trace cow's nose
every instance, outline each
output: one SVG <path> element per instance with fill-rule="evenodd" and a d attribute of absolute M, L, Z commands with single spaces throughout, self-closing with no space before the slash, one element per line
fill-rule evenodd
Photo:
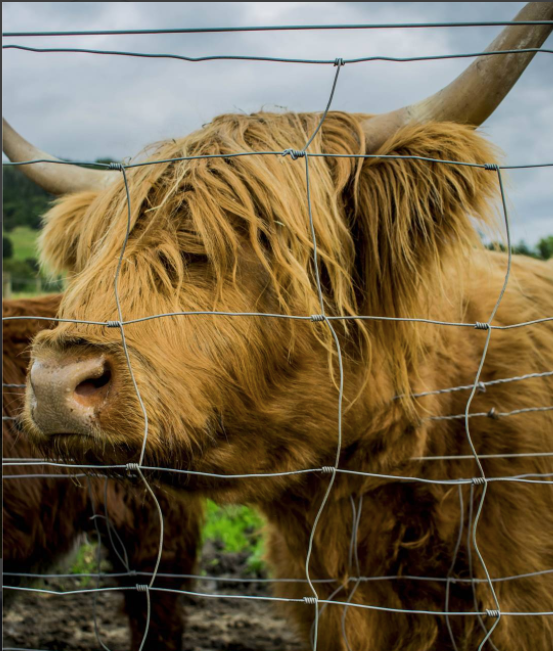
<path fill-rule="evenodd" d="M 30 404 L 33 419 L 40 430 L 46 435 L 63 434 L 90 434 L 94 428 L 102 408 L 107 405 L 112 387 L 112 371 L 109 363 L 103 355 L 61 363 L 55 363 L 50 360 L 35 359 L 31 369 L 30 378 L 31 389 Z"/>

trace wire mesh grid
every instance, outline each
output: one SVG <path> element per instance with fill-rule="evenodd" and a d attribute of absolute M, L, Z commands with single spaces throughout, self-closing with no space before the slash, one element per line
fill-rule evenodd
<path fill-rule="evenodd" d="M 145 646 L 149 625 L 151 591 L 177 592 L 198 597 L 304 603 L 315 610 L 310 643 L 316 651 L 319 641 L 319 618 L 330 604 L 343 607 L 341 624 L 343 640 L 347 649 L 351 651 L 346 624 L 348 609 L 353 608 L 423 616 L 445 616 L 453 648 L 457 648 L 450 617 L 476 617 L 482 629 L 479 651 L 488 644 L 495 649 L 491 636 L 503 617 L 533 617 L 553 615 L 553 611 L 527 612 L 507 612 L 502 610 L 494 587 L 499 583 L 553 573 L 553 568 L 509 576 L 491 577 L 478 545 L 477 533 L 489 483 L 514 482 L 532 484 L 550 484 L 553 473 L 530 473 L 507 476 L 487 476 L 481 463 L 483 459 L 553 456 L 553 451 L 494 454 L 479 454 L 471 436 L 470 423 L 473 418 L 499 419 L 552 410 L 553 405 L 541 405 L 509 411 L 470 412 L 474 396 L 491 386 L 551 377 L 553 370 L 481 382 L 480 378 L 493 332 L 541 325 L 553 321 L 553 316 L 507 325 L 493 323 L 509 281 L 512 260 L 509 220 L 501 170 L 553 166 L 549 163 L 503 166 L 407 155 L 343 155 L 307 151 L 323 124 L 331 107 L 341 69 L 346 64 L 379 60 L 408 61 L 496 55 L 510 53 L 539 52 L 552 54 L 553 50 L 534 48 L 424 57 L 374 57 L 326 60 L 261 57 L 212 56 L 196 58 L 164 54 L 95 50 L 80 48 L 31 48 L 19 45 L 4 45 L 3 49 L 17 49 L 35 52 L 74 52 L 124 56 L 174 58 L 192 62 L 227 59 L 334 65 L 335 71 L 327 104 L 314 131 L 301 150 L 261 151 L 183 157 L 129 164 L 82 162 L 87 165 L 120 173 L 125 186 L 127 206 L 127 227 L 114 279 L 114 295 L 119 319 L 108 322 L 44 317 L 6 317 L 10 320 L 29 318 L 61 323 L 74 323 L 119 329 L 128 369 L 144 420 L 143 442 L 138 463 L 94 465 L 73 463 L 66 460 L 5 458 L 2 466 L 52 467 L 66 470 L 61 475 L 38 473 L 4 475 L 4 479 L 47 478 L 86 478 L 90 489 L 90 477 L 105 477 L 106 491 L 109 476 L 102 471 L 121 471 L 138 476 L 156 506 L 161 527 L 156 565 L 152 572 L 133 571 L 125 559 L 126 572 L 85 573 L 77 575 L 97 579 L 97 587 L 65 592 L 5 585 L 7 589 L 63 595 L 125 590 L 145 592 L 148 606 L 148 618 L 140 649 Z M 312 322 L 315 329 L 320 324 L 331 333 L 338 365 L 336 413 L 336 451 L 333 465 L 271 473 L 222 474 L 148 465 L 144 463 L 148 438 L 148 416 L 135 375 L 125 336 L 125 327 L 151 320 L 176 317 L 222 316 L 226 317 L 287 319 Z M 496 175 L 500 192 L 508 255 L 502 288 L 486 322 L 460 323 L 413 317 L 388 317 L 369 315 L 344 316 L 327 314 L 319 268 L 316 229 L 313 221 L 310 185 L 310 160 L 321 157 L 404 159 L 455 166 L 471 166 Z M 141 166 L 211 158 L 232 158 L 241 156 L 288 156 L 292 165 L 304 165 L 306 186 L 306 210 L 311 236 L 313 274 L 321 313 L 298 315 L 256 312 L 185 311 L 150 315 L 125 321 L 120 302 L 118 282 L 131 230 L 131 200 L 126 170 Z M 473 383 L 410 394 L 411 398 L 465 391 L 469 393 L 463 414 L 428 416 L 429 420 L 463 419 L 471 455 L 413 456 L 414 461 L 474 459 L 479 474 L 459 479 L 436 479 L 359 471 L 340 468 L 342 448 L 342 416 L 344 393 L 344 368 L 340 340 L 333 324 L 346 320 L 355 320 L 421 323 L 441 327 L 470 328 L 484 332 L 485 342 Z M 146 475 L 152 471 L 226 479 L 268 478 L 315 473 L 328 483 L 314 521 L 305 558 L 305 578 L 257 579 L 261 583 L 304 583 L 309 593 L 301 599 L 242 594 L 222 595 L 197 591 L 173 590 L 156 586 L 156 577 L 172 577 L 235 583 L 253 583 L 252 579 L 242 579 L 158 572 L 164 540 L 162 509 Z M 459 530 L 450 570 L 446 577 L 401 575 L 385 576 L 362 576 L 358 554 L 358 532 L 363 510 L 363 495 L 356 502 L 351 495 L 352 527 L 348 564 L 352 572 L 345 587 L 352 586 L 344 601 L 334 599 L 344 587 L 337 578 L 319 579 L 311 577 L 310 569 L 315 535 L 337 477 L 342 474 L 402 482 L 416 482 L 458 487 L 460 514 Z M 361 583 L 406 580 L 445 583 L 445 610 L 410 610 L 352 601 Z M 470 487 L 467 544 L 471 569 L 469 579 L 452 576 L 464 529 L 463 485 Z M 438 23 L 421 25 L 361 25 L 207 28 L 195 31 L 236 31 L 284 29 L 341 29 L 446 26 Z M 465 582 L 473 586 L 474 611 L 450 611 L 449 606 L 450 585 Z M 494 603 L 494 608 L 479 608 L 474 588 L 475 584 L 487 584 Z M 131 576 L 137 579 L 136 586 L 100 587 L 99 580 L 110 577 Z M 45 33 L 5 33 L 9 36 L 91 35 L 97 32 Z M 75 164 L 65 161 L 39 159 L 5 164 L 17 166 L 45 163 L 56 165 Z M 6 572 L 6 576 L 34 578 L 64 577 L 69 575 Z M 338 586 L 328 599 L 320 598 L 316 586 L 321 584 L 334 584 Z M 471 548 L 486 577 L 473 577 Z M 447 23 L 453 27 L 509 23 Z M 106 650 L 97 625 L 95 608 L 94 622 L 98 643 Z M 25 384 L 3 384 L 3 389 L 24 389 Z M 110 32 L 114 34 L 153 33 L 135 30 Z M 191 30 L 155 30 L 159 33 Z M 553 21 L 534 21 L 535 24 L 549 24 Z M 480 498 L 476 499 L 476 487 L 480 487 Z M 18 419 L 3 416 L 3 422 Z"/>

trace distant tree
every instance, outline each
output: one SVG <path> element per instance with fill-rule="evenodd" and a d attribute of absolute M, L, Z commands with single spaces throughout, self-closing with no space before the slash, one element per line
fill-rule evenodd
<path fill-rule="evenodd" d="M 8 232 L 19 226 L 27 226 L 33 229 L 39 229 L 41 224 L 41 216 L 45 213 L 54 197 L 40 188 L 26 177 L 17 169 L 6 166 L 3 170 L 3 214 L 4 218 L 3 229 Z"/>
<path fill-rule="evenodd" d="M 11 240 L 7 237 L 3 236 L 3 259 L 5 260 L 9 259 L 13 257 L 13 245 Z"/>
<path fill-rule="evenodd" d="M 35 258 L 26 258 L 25 260 L 25 264 L 30 268 L 35 275 L 39 275 L 40 269 L 40 267 L 37 259 Z"/>
<path fill-rule="evenodd" d="M 501 243 L 495 242 L 489 242 L 491 243 L 486 243 L 485 246 L 488 250 L 505 252 L 506 251 L 506 247 Z"/>
<path fill-rule="evenodd" d="M 538 257 L 536 251 L 531 249 L 522 239 L 518 244 L 512 246 L 512 252 L 516 254 L 525 255 L 531 257 Z"/>
<path fill-rule="evenodd" d="M 553 236 L 549 236 L 544 238 L 540 239 L 536 247 L 539 253 L 539 255 L 542 259 L 546 260 L 553 257 Z"/>
<path fill-rule="evenodd" d="M 9 232 L 18 226 L 27 226 L 35 230 L 40 229 L 42 216 L 48 209 L 50 204 L 55 197 L 45 191 L 30 180 L 20 171 L 14 167 L 4 166 L 3 171 L 3 227 L 5 231 Z M 113 162 L 112 158 L 107 157 L 95 161 L 104 164 Z"/>
<path fill-rule="evenodd" d="M 522 239 L 518 244 L 512 245 L 512 252 L 515 254 L 546 260 L 553 257 L 553 236 L 547 236 L 549 237 L 542 238 L 534 248 L 529 247 Z M 495 242 L 485 244 L 487 249 L 494 251 L 500 251 L 505 252 L 506 248 L 504 244 Z"/>
<path fill-rule="evenodd" d="M 35 271 L 27 263 L 20 260 L 12 259 L 8 259 L 3 261 L 3 270 L 10 272 L 14 276 L 20 279 L 34 279 L 36 276 Z"/>

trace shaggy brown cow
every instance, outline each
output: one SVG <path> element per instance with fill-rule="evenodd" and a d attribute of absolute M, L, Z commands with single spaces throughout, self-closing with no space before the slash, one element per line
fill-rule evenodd
<path fill-rule="evenodd" d="M 343 355 L 345 379 L 340 469 L 415 477 L 419 482 L 338 473 L 313 537 L 309 571 L 312 579 L 336 578 L 343 590 L 317 583 L 318 596 L 370 607 L 349 607 L 344 627 L 351 649 L 389 651 L 474 650 L 495 623 L 492 639 L 499 649 L 547 651 L 553 645 L 553 624 L 545 616 L 473 615 L 497 608 L 469 532 L 483 491 L 482 484 L 455 486 L 424 481 L 479 477 L 462 419 L 436 420 L 432 417 L 462 414 L 469 396 L 466 390 L 413 398 L 409 394 L 474 382 L 487 337 L 492 334 L 481 378 L 484 382 L 553 368 L 552 323 L 496 332 L 411 322 L 332 320 Z M 417 105 L 380 117 L 329 112 L 309 150 L 333 156 L 308 158 L 311 202 L 325 314 L 331 316 L 415 317 L 469 323 L 489 319 L 503 284 L 508 256 L 483 250 L 471 218 L 491 225 L 490 203 L 498 194 L 498 173 L 483 166 L 496 161 L 496 153 L 473 127 L 484 121 L 514 84 L 532 54 L 481 57 L 444 91 Z M 149 320 L 124 326 L 133 372 L 149 417 L 145 463 L 211 473 L 265 473 L 320 468 L 334 463 L 338 441 L 337 359 L 329 323 L 251 316 L 183 316 Z M 130 197 L 130 234 L 119 276 L 119 297 L 124 320 L 160 313 L 207 311 L 315 315 L 321 312 L 313 265 L 313 247 L 307 210 L 306 161 L 273 155 L 170 161 L 126 170 Z M 144 435 L 144 421 L 122 349 L 119 328 L 65 322 L 37 337 L 24 425 L 32 438 L 55 454 L 120 463 L 138 459 Z M 46 215 L 42 259 L 54 269 L 69 269 L 73 276 L 60 308 L 63 318 L 103 322 L 116 319 L 113 282 L 127 227 L 127 198 L 121 174 L 108 186 L 105 173 L 47 165 L 24 168 L 50 190 L 72 190 Z M 269 555 L 278 576 L 305 577 L 306 554 L 321 502 L 333 475 L 315 473 L 269 478 L 226 479 L 164 472 L 162 478 L 187 491 L 199 491 L 220 500 L 256 503 L 271 523 Z M 549 485 L 490 481 L 477 532 L 478 546 L 491 577 L 500 578 L 553 568 L 553 496 Z M 319 114 L 224 115 L 190 136 L 158 145 L 151 160 L 257 151 L 281 151 L 304 144 L 320 122 Z M 552 448 L 552 411 L 504 417 L 471 417 L 470 433 L 487 477 L 550 471 L 549 459 L 531 454 Z M 492 323 L 498 326 L 531 320 L 553 313 L 553 276 L 551 264 L 515 257 L 507 290 Z M 495 385 L 476 395 L 470 411 L 498 413 L 552 405 L 551 377 Z M 501 610 L 507 612 L 553 611 L 552 573 L 494 583 Z M 343 605 L 328 605 L 320 615 L 318 649 L 347 649 L 342 630 Z M 539 48 L 551 27 L 507 27 L 490 49 Z M 356 583 L 349 552 L 353 523 L 351 500 L 361 514 L 356 540 L 361 575 L 400 578 Z M 307 639 L 316 609 L 297 602 L 287 604 Z M 14 136 L 6 150 L 17 160 L 45 157 Z M 553 3 L 531 3 L 518 20 L 552 18 Z M 279 584 L 278 595 L 301 599 L 312 594 L 305 584 Z M 414 457 L 468 455 L 468 459 L 421 462 Z M 481 168 L 432 162 L 412 156 L 478 164 Z M 366 152 L 379 154 L 374 159 L 353 158 Z M 447 597 L 445 576 L 454 577 Z M 504 459 L 505 452 L 531 455 Z"/>
<path fill-rule="evenodd" d="M 47 475 L 43 478 L 5 479 L 3 497 L 3 551 L 6 571 L 18 573 L 42 573 L 52 568 L 53 564 L 72 550 L 83 532 L 95 533 L 97 524 L 115 571 L 126 572 L 125 561 L 131 570 L 150 572 L 154 569 L 159 547 L 159 518 L 151 499 L 142 487 L 119 481 L 91 480 L 89 492 L 86 480 L 71 480 L 47 476 L 63 474 L 63 469 L 39 466 L 38 472 Z M 170 509 L 167 495 L 158 490 L 157 495 L 165 515 L 165 541 L 160 571 L 165 573 L 188 574 L 194 572 L 202 511 L 198 498 L 172 501 Z M 25 382 L 32 338 L 39 332 L 55 324 L 47 321 L 18 320 L 5 322 L 3 332 L 3 382 L 10 384 L 20 384 Z M 150 631 L 144 648 L 152 651 L 162 649 L 179 651 L 182 647 L 183 625 L 182 607 L 175 593 L 153 593 Z M 31 299 L 3 301 L 3 315 L 54 317 L 58 311 L 61 295 Z M 130 621 L 132 649 L 138 649 L 143 638 L 146 610 L 145 596 L 134 590 L 125 590 L 125 609 Z M 3 421 L 3 441 L 4 457 L 33 458 L 31 446 L 10 421 Z M 6 387 L 4 391 L 3 416 L 17 416 L 23 405 L 23 393 L 21 389 Z M 148 582 L 148 577 L 137 575 L 117 579 L 122 586 Z M 177 589 L 190 583 L 179 580 L 158 579 L 156 585 Z M 8 467 L 8 476 L 37 472 L 37 468 L 29 466 Z M 19 578 L 7 576 L 7 585 L 19 585 Z M 112 531 L 107 535 L 105 513 L 109 516 Z M 8 599 L 17 593 L 6 589 L 5 595 Z"/>

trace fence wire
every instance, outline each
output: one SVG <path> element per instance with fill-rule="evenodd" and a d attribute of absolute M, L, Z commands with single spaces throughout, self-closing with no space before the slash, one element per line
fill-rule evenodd
<path fill-rule="evenodd" d="M 38 37 L 71 36 L 126 35 L 139 35 L 189 33 L 202 34 L 209 33 L 286 31 L 339 30 L 401 29 L 438 28 L 451 27 L 457 28 L 468 27 L 523 25 L 551 25 L 553 21 L 547 20 L 521 20 L 519 21 L 492 21 L 446 22 L 400 23 L 331 24 L 295 25 L 271 25 L 237 26 L 186 28 L 178 28 L 147 30 L 92 30 L 70 31 L 39 31 L 17 32 L 3 32 L 2 37 Z"/>
<path fill-rule="evenodd" d="M 40 53 L 65 52 L 104 55 L 178 59 L 193 62 L 229 59 L 251 61 L 332 65 L 336 68 L 327 104 L 316 127 L 302 150 L 260 151 L 183 157 L 126 164 L 119 163 L 103 164 L 87 161 L 76 163 L 121 173 L 125 187 L 127 203 L 127 227 L 114 279 L 114 295 L 119 319 L 107 322 L 31 316 L 8 317 L 4 320 L 35 319 L 60 323 L 74 323 L 119 329 L 129 372 L 144 419 L 143 441 L 138 463 L 114 464 L 79 464 L 47 459 L 3 459 L 3 467 L 26 466 L 53 467 L 82 472 L 56 474 L 42 473 L 4 475 L 5 479 L 47 477 L 65 479 L 86 478 L 93 505 L 90 477 L 105 477 L 105 491 L 109 478 L 119 471 L 137 474 L 157 509 L 160 525 L 160 537 L 154 570 L 150 572 L 131 570 L 123 543 L 118 542 L 124 556 L 119 556 L 127 571 L 106 573 L 98 573 L 60 574 L 4 573 L 9 577 L 40 578 L 88 577 L 96 580 L 96 587 L 63 591 L 15 586 L 3 586 L 11 590 L 59 595 L 94 594 L 94 626 L 98 643 L 104 650 L 110 651 L 101 639 L 96 616 L 96 597 L 97 593 L 135 590 L 146 593 L 148 617 L 139 651 L 143 649 L 149 632 L 150 592 L 168 592 L 206 598 L 298 603 L 314 607 L 314 620 L 311 635 L 312 648 L 317 651 L 320 615 L 329 604 L 343 607 L 341 625 L 346 648 L 351 651 L 346 629 L 349 608 L 425 616 L 445 616 L 453 648 L 457 648 L 449 617 L 476 617 L 484 635 L 478 647 L 479 651 L 488 643 L 495 649 L 491 637 L 502 617 L 553 616 L 553 611 L 529 612 L 503 612 L 493 584 L 551 574 L 553 568 L 509 576 L 491 577 L 478 545 L 477 532 L 489 483 L 506 482 L 552 484 L 553 473 L 532 473 L 504 476 L 490 476 L 485 473 L 482 460 L 494 458 L 549 457 L 553 452 L 528 452 L 497 454 L 479 454 L 471 437 L 470 420 L 476 417 L 500 418 L 552 410 L 553 405 L 540 405 L 508 411 L 470 412 L 471 404 L 477 393 L 485 392 L 487 387 L 550 377 L 553 371 L 539 372 L 484 382 L 480 380 L 493 331 L 538 326 L 553 321 L 553 316 L 507 325 L 492 324 L 509 282 L 512 257 L 508 214 L 501 170 L 552 167 L 553 162 L 513 165 L 479 164 L 418 156 L 329 154 L 307 151 L 331 107 L 341 69 L 346 64 L 376 61 L 404 62 L 534 52 L 553 54 L 553 50 L 541 48 L 415 57 L 392 57 L 376 56 L 353 59 L 292 59 L 268 57 L 215 55 L 203 57 L 188 57 L 176 55 L 77 48 L 34 48 L 13 44 L 2 47 Z M 144 461 L 148 436 L 148 415 L 135 376 L 125 337 L 125 327 L 152 320 L 177 316 L 211 316 L 288 319 L 313 322 L 313 327 L 325 326 L 331 334 L 338 363 L 336 414 L 336 451 L 333 465 L 271 473 L 222 474 L 146 465 Z M 414 317 L 387 317 L 375 315 L 335 316 L 326 314 L 318 261 L 317 239 L 312 214 L 309 159 L 321 157 L 371 159 L 401 159 L 478 168 L 496 174 L 499 185 L 508 256 L 503 285 L 487 322 L 461 323 Z M 307 215 L 311 234 L 312 266 L 320 307 L 320 314 L 297 315 L 205 311 L 161 313 L 125 321 L 119 298 L 118 280 L 131 229 L 131 199 L 125 171 L 135 167 L 199 159 L 232 158 L 240 156 L 287 156 L 293 165 L 303 158 L 305 169 Z M 472 454 L 413 457 L 412 461 L 423 462 L 435 460 L 474 460 L 478 475 L 451 479 L 432 479 L 416 476 L 348 470 L 339 467 L 342 444 L 342 416 L 344 385 L 344 371 L 341 347 L 333 323 L 347 319 L 430 324 L 442 327 L 462 327 L 485 331 L 485 345 L 472 383 L 410 394 L 415 399 L 454 392 L 469 391 L 464 414 L 428 415 L 429 420 L 464 420 L 466 438 Z M 222 479 L 268 479 L 296 475 L 319 473 L 328 483 L 311 530 L 305 563 L 305 578 L 252 579 L 163 573 L 159 569 L 163 547 L 163 512 L 147 477 L 148 472 L 166 472 Z M 323 584 L 341 584 L 338 578 L 317 579 L 310 576 L 310 563 L 317 528 L 338 474 L 458 487 L 460 511 L 459 531 L 449 572 L 445 577 L 400 575 L 386 576 L 362 576 L 358 554 L 358 533 L 363 507 L 362 494 L 356 503 L 351 496 L 352 528 L 349 550 L 350 590 L 345 601 L 333 599 L 346 587 L 339 585 L 328 599 L 320 598 L 316 586 Z M 552 21 L 482 22 L 448 23 L 276 26 L 197 28 L 154 30 L 114 30 L 70 32 L 6 32 L 4 37 L 114 35 L 334 29 L 373 29 L 482 26 L 487 25 L 549 25 Z M 405 609 L 353 602 L 354 595 L 362 582 L 401 581 L 405 580 L 441 582 L 446 584 L 444 610 Z M 301 598 L 274 597 L 240 594 L 221 594 L 159 587 L 154 584 L 157 577 L 190 579 L 238 584 L 271 583 L 303 583 L 312 595 Z M 453 575 L 464 531 L 464 506 L 462 488 L 470 486 L 468 524 L 466 533 L 470 576 L 462 579 Z M 450 585 L 461 583 L 473 586 L 474 611 L 450 611 Z M 480 584 L 487 585 L 495 607 L 479 610 L 475 587 Z M 105 500 L 105 515 L 98 514 L 95 505 L 93 519 L 100 540 L 99 519 L 104 519 L 112 549 L 117 550 Z M 136 586 L 99 586 L 103 578 L 137 577 Z M 4 165 L 21 166 L 42 163 L 64 165 L 76 162 L 38 159 Z M 486 578 L 473 577 L 475 559 L 480 565 Z M 3 388 L 24 389 L 25 384 L 3 384 Z M 5 646 L 3 651 L 33 651 Z M 17 417 L 3 417 L 3 421 L 17 421 Z M 476 487 L 481 487 L 480 498 L 476 497 Z M 477 559 L 470 557 L 473 549 Z"/>

